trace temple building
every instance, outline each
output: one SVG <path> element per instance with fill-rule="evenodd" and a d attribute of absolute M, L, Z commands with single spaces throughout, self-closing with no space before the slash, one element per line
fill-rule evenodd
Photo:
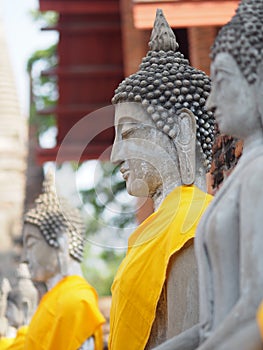
<path fill-rule="evenodd" d="M 105 106 L 109 105 L 114 90 L 123 77 L 135 72 L 147 50 L 150 31 L 152 27 L 157 7 L 161 7 L 175 33 L 181 50 L 195 67 L 209 73 L 209 50 L 219 28 L 231 18 L 237 6 L 238 0 L 204 0 L 200 1 L 186 0 L 169 1 L 121 0 L 95 0 L 80 0 L 76 1 L 68 0 L 61 1 L 53 0 L 39 0 L 39 7 L 41 11 L 55 11 L 59 13 L 59 19 L 57 25 L 43 30 L 55 30 L 59 32 L 58 52 L 59 62 L 57 67 L 45 72 L 46 75 L 53 75 L 58 78 L 59 96 L 58 103 L 55 109 L 42 111 L 43 119 L 47 113 L 55 113 L 58 127 L 57 144 L 53 149 L 38 149 L 37 158 L 40 163 L 56 159 L 57 152 L 66 134 L 79 119 L 93 111 Z M 89 145 L 82 155 L 82 159 L 89 159 L 98 158 L 105 149 L 113 143 L 113 129 L 108 129 L 96 137 Z M 71 142 L 61 160 L 74 159 L 79 152 L 80 140 L 89 138 L 94 130 L 90 128 Z"/>

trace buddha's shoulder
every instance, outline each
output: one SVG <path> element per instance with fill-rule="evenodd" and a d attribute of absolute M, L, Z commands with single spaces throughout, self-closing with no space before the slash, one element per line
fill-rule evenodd
<path fill-rule="evenodd" d="M 88 310 L 92 310 L 92 306 L 95 305 L 95 301 L 96 300 L 92 301 L 88 298 L 84 296 L 74 296 L 74 297 L 62 300 L 59 302 L 56 314 L 58 316 L 70 318 L 75 319 L 73 318 L 77 315 L 75 314 L 81 315 L 85 314 L 87 309 Z"/>
<path fill-rule="evenodd" d="M 241 183 L 243 188 L 252 189 L 258 188 L 259 192 L 263 186 L 262 187 L 263 171 L 263 150 L 262 153 L 257 155 L 257 154 L 248 162 L 243 164 L 243 169 L 241 179 L 240 177 Z"/>
<path fill-rule="evenodd" d="M 95 295 L 94 290 L 89 284 L 84 281 L 79 283 L 72 284 L 69 289 L 68 287 L 66 292 L 61 291 L 61 292 L 58 298 L 59 300 L 59 304 L 63 306 L 63 308 L 68 310 L 67 311 L 73 310 L 72 311 L 76 310 L 76 308 L 80 307 L 86 303 L 88 303 L 94 300 L 95 302 L 96 298 Z"/>

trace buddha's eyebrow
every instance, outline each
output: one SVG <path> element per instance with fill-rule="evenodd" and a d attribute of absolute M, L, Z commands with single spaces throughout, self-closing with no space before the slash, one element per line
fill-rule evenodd
<path fill-rule="evenodd" d="M 114 124 L 116 125 L 114 126 L 119 128 L 123 126 L 124 125 L 129 124 L 136 123 L 136 120 L 135 119 L 131 119 L 131 117 L 126 116 L 122 116 L 117 120 L 115 120 Z"/>
<path fill-rule="evenodd" d="M 121 134 L 123 134 L 123 135 L 129 132 L 137 130 L 142 130 L 145 126 L 144 124 L 140 124 L 140 125 L 137 123 L 125 123 L 127 124 L 122 124 L 121 130 Z"/>
<path fill-rule="evenodd" d="M 119 121 L 118 119 L 118 124 L 132 124 L 137 122 L 141 122 L 140 121 L 134 118 L 133 120 L 133 118 L 126 116 L 122 116 L 124 117 L 120 117 Z"/>
<path fill-rule="evenodd" d="M 213 71 L 214 75 L 216 75 L 221 72 L 228 74 L 231 74 L 231 76 L 233 72 L 230 68 L 223 66 L 217 66 L 216 68 L 215 66 L 214 73 Z"/>
<path fill-rule="evenodd" d="M 123 126 L 127 127 L 131 126 L 131 127 L 135 125 L 136 123 L 139 126 L 145 127 L 146 126 L 151 126 L 150 122 L 148 123 L 144 121 L 144 122 L 136 118 L 127 117 L 123 116 L 125 117 L 120 117 L 120 119 L 118 121 L 117 126 L 121 127 Z"/>
<path fill-rule="evenodd" d="M 220 66 L 216 67 L 214 67 L 214 68 L 211 72 L 211 79 L 213 80 L 217 78 L 218 74 L 222 73 L 222 74 L 226 75 L 231 76 L 233 75 L 233 71 L 224 67 Z"/>
<path fill-rule="evenodd" d="M 29 233 L 24 237 L 27 239 L 32 238 L 37 239 L 41 239 L 41 237 L 38 237 L 40 236 L 33 233 L 29 232 L 31 233 Z"/>

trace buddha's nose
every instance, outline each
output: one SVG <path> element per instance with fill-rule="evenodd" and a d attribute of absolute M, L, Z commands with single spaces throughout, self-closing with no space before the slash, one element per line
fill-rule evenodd
<path fill-rule="evenodd" d="M 111 162 L 115 164 L 120 164 L 123 160 L 122 154 L 121 145 L 122 142 L 115 138 L 112 148 L 110 159 Z"/>
<path fill-rule="evenodd" d="M 25 246 L 24 248 L 23 246 L 21 255 L 20 259 L 20 263 L 26 263 L 27 265 L 28 261 L 27 254 Z"/>
<path fill-rule="evenodd" d="M 206 104 L 205 105 L 207 110 L 210 111 L 214 112 L 215 108 L 216 108 L 214 100 L 214 93 L 212 88 L 209 96 L 206 101 Z"/>

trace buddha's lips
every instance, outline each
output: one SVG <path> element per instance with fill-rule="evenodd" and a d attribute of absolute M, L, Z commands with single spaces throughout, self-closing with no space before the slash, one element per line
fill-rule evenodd
<path fill-rule="evenodd" d="M 218 113 L 215 112 L 214 116 L 217 122 L 219 123 L 220 122 L 222 118 L 222 114 L 218 112 Z"/>
<path fill-rule="evenodd" d="M 129 169 L 125 168 L 126 167 L 122 167 L 120 168 L 120 172 L 121 172 L 124 179 L 124 180 L 128 180 L 126 179 L 128 178 L 130 173 Z"/>
<path fill-rule="evenodd" d="M 124 180 L 127 180 L 129 176 L 130 172 L 128 170 L 124 172 L 122 172 L 122 177 L 123 175 Z"/>

